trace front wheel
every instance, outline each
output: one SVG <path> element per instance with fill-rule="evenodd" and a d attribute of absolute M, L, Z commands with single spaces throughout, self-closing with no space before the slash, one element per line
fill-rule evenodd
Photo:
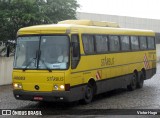
<path fill-rule="evenodd" d="M 92 87 L 89 83 L 86 87 L 85 94 L 84 95 L 84 99 L 81 100 L 81 103 L 86 104 L 88 104 L 92 101 L 93 97 L 93 85 Z"/>

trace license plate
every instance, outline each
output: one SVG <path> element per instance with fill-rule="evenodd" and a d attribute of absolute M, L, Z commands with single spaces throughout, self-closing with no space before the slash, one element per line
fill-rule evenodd
<path fill-rule="evenodd" d="M 35 95 L 34 100 L 41 101 L 43 100 L 43 97 L 36 96 Z"/>

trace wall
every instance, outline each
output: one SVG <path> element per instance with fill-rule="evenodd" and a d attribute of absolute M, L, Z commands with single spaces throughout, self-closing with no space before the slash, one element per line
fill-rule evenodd
<path fill-rule="evenodd" d="M 99 21 L 107 21 L 114 22 L 118 23 L 120 27 L 127 28 L 141 29 L 152 30 L 156 32 L 160 32 L 160 26 L 159 28 L 160 20 L 153 19 L 139 18 L 131 17 L 121 16 L 111 15 L 101 14 L 89 13 L 77 12 L 77 19 L 87 19 Z"/>
<path fill-rule="evenodd" d="M 11 84 L 12 82 L 12 76 L 13 62 L 13 57 L 8 57 L 10 58 L 4 57 L 0 57 L 0 85 L 2 85 Z"/>

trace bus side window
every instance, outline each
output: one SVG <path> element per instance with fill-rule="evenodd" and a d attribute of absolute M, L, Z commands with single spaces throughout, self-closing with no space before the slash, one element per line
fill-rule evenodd
<path fill-rule="evenodd" d="M 79 42 L 79 38 L 77 34 L 73 34 L 71 37 L 72 45 L 72 61 L 71 68 L 74 69 L 76 68 L 79 62 L 80 58 L 80 49 Z"/>
<path fill-rule="evenodd" d="M 121 50 L 124 51 L 129 51 L 130 49 L 130 45 L 129 36 L 120 36 L 121 46 Z"/>
<path fill-rule="evenodd" d="M 85 34 L 83 34 L 82 37 L 84 49 L 85 54 L 91 54 L 95 53 L 94 40 L 94 39 L 93 35 Z"/>
<path fill-rule="evenodd" d="M 109 38 L 109 45 L 110 51 L 114 52 L 119 51 L 120 51 L 120 46 L 119 37 L 118 36 L 110 35 Z"/>
<path fill-rule="evenodd" d="M 104 35 L 95 35 L 96 48 L 96 52 L 99 53 L 104 53 L 108 52 L 108 37 Z"/>
<path fill-rule="evenodd" d="M 138 37 L 136 36 L 132 36 L 130 37 L 131 39 L 131 46 L 132 50 L 139 50 L 139 44 Z"/>
<path fill-rule="evenodd" d="M 155 49 L 155 41 L 154 37 L 147 37 L 148 47 L 148 49 Z"/>
<path fill-rule="evenodd" d="M 142 36 L 139 37 L 140 43 L 140 49 L 142 50 L 146 50 L 147 48 L 147 42 L 146 37 Z"/>

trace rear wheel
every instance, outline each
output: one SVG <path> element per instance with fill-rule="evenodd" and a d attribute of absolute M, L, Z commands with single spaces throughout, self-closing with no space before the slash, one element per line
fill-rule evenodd
<path fill-rule="evenodd" d="M 84 98 L 84 99 L 81 100 L 81 103 L 86 104 L 88 104 L 92 101 L 93 97 L 93 86 L 90 84 L 89 83 L 86 87 Z"/>
<path fill-rule="evenodd" d="M 137 79 L 138 77 L 136 73 L 134 72 L 132 76 L 130 85 L 127 86 L 128 90 L 132 91 L 136 89 L 137 83 Z"/>
<path fill-rule="evenodd" d="M 137 88 L 142 88 L 143 86 L 144 80 L 144 76 L 145 78 L 143 71 L 142 73 L 141 71 L 140 76 L 138 79 L 137 84 Z"/>

